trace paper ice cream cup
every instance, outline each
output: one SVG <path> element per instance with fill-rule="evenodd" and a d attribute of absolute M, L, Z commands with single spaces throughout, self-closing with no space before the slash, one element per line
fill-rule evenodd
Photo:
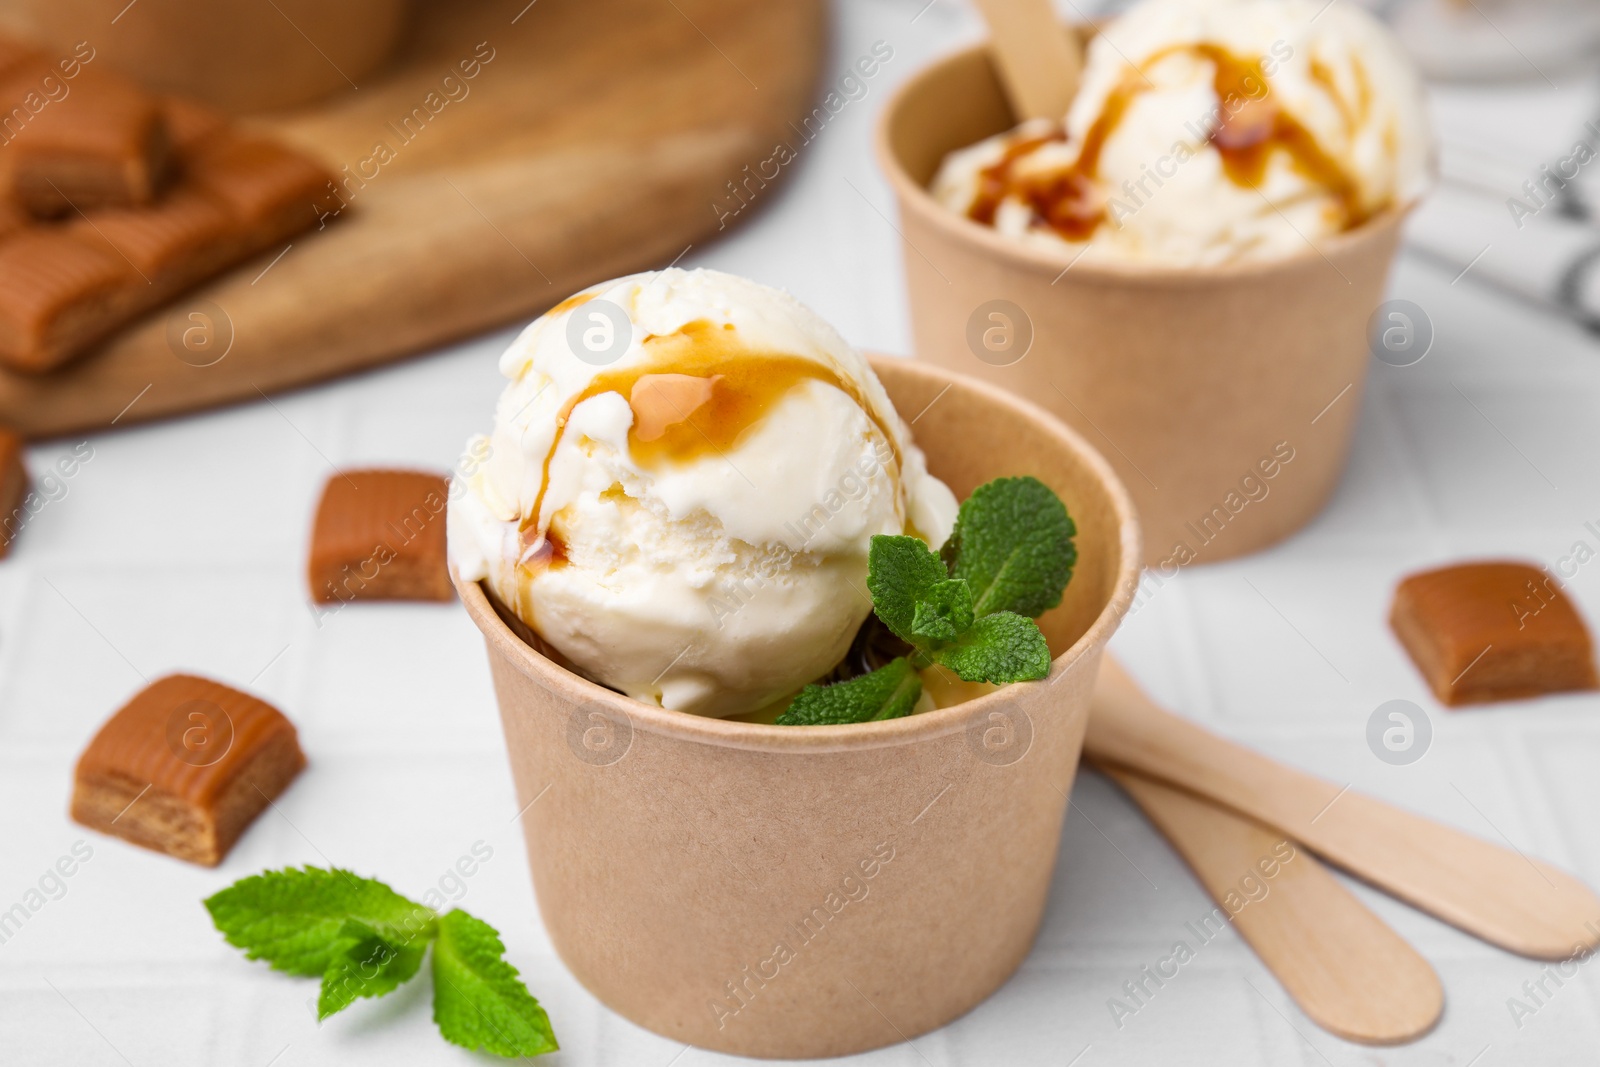
<path fill-rule="evenodd" d="M 1102 650 L 1131 603 L 1139 572 L 1139 534 L 1131 503 L 1111 468 L 1083 439 L 1041 410 L 992 386 L 909 360 L 873 363 L 897 409 L 910 420 L 931 469 L 961 497 L 995 476 L 1033 474 L 1061 495 L 1077 525 L 1078 564 L 1062 604 L 1039 619 L 1055 657 L 1047 680 L 1011 685 L 965 704 L 886 722 L 824 727 L 779 727 L 697 717 L 637 702 L 572 674 L 517 635 L 478 584 L 457 582 L 462 601 L 485 637 L 518 795 L 538 905 L 553 944 L 576 977 L 605 1004 L 640 1025 L 684 1043 L 733 1054 L 791 1059 L 845 1055 L 914 1037 L 960 1016 L 1002 985 L 1028 953 L 1042 917 Z"/>
<path fill-rule="evenodd" d="M 1164 569 L 1238 556 L 1275 543 L 1309 522 L 1331 496 L 1349 451 L 1369 362 L 1368 321 L 1381 303 L 1404 212 L 1390 211 L 1290 257 L 1213 267 L 1156 268 L 1020 242 L 948 210 L 926 188 L 945 155 L 1015 125 L 985 47 L 956 53 L 913 76 L 888 103 L 877 130 L 877 155 L 898 200 L 915 346 L 919 358 L 1000 385 L 1051 410 L 1104 452 L 1139 506 L 1147 563 Z"/>

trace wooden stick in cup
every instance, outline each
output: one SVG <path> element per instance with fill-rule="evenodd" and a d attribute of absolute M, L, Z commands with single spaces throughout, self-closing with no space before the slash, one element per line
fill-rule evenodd
<path fill-rule="evenodd" d="M 1049 0 L 977 0 L 991 34 L 991 46 L 1005 91 L 1017 119 L 1045 118 L 1062 120 L 1077 89 L 1083 63 L 1078 37 L 1066 29 L 1058 19 Z"/>
<path fill-rule="evenodd" d="M 1156 705 L 1109 655 L 1101 664 L 1083 751 L 1094 763 L 1125 767 L 1205 797 L 1270 826 L 1318 853 L 1321 857 L 1406 902 L 1487 941 L 1517 953 L 1540 959 L 1566 959 L 1600 944 L 1600 898 L 1574 876 L 1512 848 L 1500 846 L 1289 767 L 1222 738 Z"/>
<path fill-rule="evenodd" d="M 1181 790 L 1120 768 L 1099 768 L 1125 789 L 1186 862 L 1219 906 L 1192 937 L 1208 939 L 1230 922 L 1310 1019 L 1342 1039 L 1386 1046 L 1414 1040 L 1431 1030 L 1443 1012 L 1443 991 L 1434 969 L 1315 858 L 1284 835 Z"/>

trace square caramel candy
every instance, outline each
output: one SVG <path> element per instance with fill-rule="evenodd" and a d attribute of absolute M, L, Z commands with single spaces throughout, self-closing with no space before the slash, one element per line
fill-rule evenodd
<path fill-rule="evenodd" d="M 78 760 L 71 809 L 72 819 L 86 826 L 197 864 L 217 866 L 250 823 L 306 766 L 295 728 L 277 709 L 247 694 L 204 678 L 173 674 L 152 683 L 116 712 L 102 727 Z"/>
<path fill-rule="evenodd" d="M 151 304 L 221 269 L 240 256 L 244 233 L 222 204 L 194 189 L 179 186 L 152 206 L 141 208 L 114 208 L 88 212 L 66 225 L 71 236 L 133 266 L 149 291 L 142 303 Z"/>
<path fill-rule="evenodd" d="M 21 506 L 28 484 L 27 472 L 23 462 L 23 441 L 19 434 L 0 425 L 0 559 L 9 553 L 11 546 L 27 519 L 27 514 Z"/>
<path fill-rule="evenodd" d="M 224 131 L 201 138 L 195 148 L 183 158 L 188 184 L 220 202 L 249 237 L 251 249 L 258 251 L 314 225 L 329 209 L 331 175 L 319 164 L 302 154 L 274 142 Z"/>
<path fill-rule="evenodd" d="M 453 598 L 446 557 L 445 512 L 449 479 L 439 474 L 394 470 L 353 470 L 330 477 L 319 502 L 312 535 L 308 575 L 312 599 L 322 604 L 367 599 L 444 601 Z"/>
<path fill-rule="evenodd" d="M 31 226 L 0 241 L 0 364 L 19 371 L 41 373 L 54 368 L 110 332 L 139 307 L 147 285 L 121 255 L 78 239 L 64 226 Z"/>
<path fill-rule="evenodd" d="M 1571 601 L 1547 572 L 1535 566 L 1513 561 L 1489 561 L 1454 565 L 1408 576 L 1397 587 L 1390 617 L 1391 626 L 1440 701 L 1450 706 L 1524 698 L 1546 693 L 1595 688 L 1599 685 L 1590 634 Z"/>
<path fill-rule="evenodd" d="M 221 136 L 227 128 L 228 120 L 223 114 L 195 101 L 179 96 L 165 96 L 160 102 L 167 129 L 168 139 L 175 154 L 181 159 L 191 156 L 213 137 Z"/>
<path fill-rule="evenodd" d="M 0 241 L 20 231 L 32 221 L 30 217 L 17 206 L 9 201 L 0 200 Z"/>
<path fill-rule="evenodd" d="M 0 73 L 0 135 L 11 198 L 36 217 L 51 217 L 99 207 L 145 205 L 155 200 L 168 176 L 170 156 L 166 122 L 159 100 L 136 84 L 105 69 L 78 64 L 75 77 L 66 78 L 58 62 L 37 54 Z"/>
<path fill-rule="evenodd" d="M 42 53 L 34 46 L 20 39 L 0 32 L 0 78 L 24 62 L 38 58 Z M 62 68 L 63 74 L 67 70 L 77 70 L 76 66 L 69 59 Z"/>

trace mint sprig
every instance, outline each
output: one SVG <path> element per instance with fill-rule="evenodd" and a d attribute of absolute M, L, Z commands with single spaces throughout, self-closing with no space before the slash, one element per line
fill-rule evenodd
<path fill-rule="evenodd" d="M 1050 653 L 1042 634 L 1032 619 L 1007 611 L 984 616 L 951 644 L 932 653 L 934 660 L 956 672 L 962 680 L 972 682 L 1016 681 L 1043 678 L 1049 671 Z"/>
<path fill-rule="evenodd" d="M 470 1050 L 481 1049 L 505 1057 L 533 1056 L 558 1049 L 547 1015 L 520 980 L 516 969 L 503 958 L 505 949 L 494 928 L 458 908 L 441 917 L 433 953 L 434 1019 L 446 1039 Z"/>
<path fill-rule="evenodd" d="M 952 533 L 940 552 L 953 577 L 966 580 L 972 589 L 975 613 L 980 617 L 1005 610 L 1033 618 L 1059 605 L 1076 563 L 1075 525 L 1059 498 L 1039 480 L 1026 476 L 997 479 L 978 487 L 961 506 Z"/>
<path fill-rule="evenodd" d="M 1028 476 L 997 479 L 977 488 L 961 506 L 951 536 L 937 555 L 915 536 L 879 535 L 870 539 L 868 587 L 877 616 L 891 632 L 912 646 L 911 653 L 865 675 L 829 685 L 807 685 L 776 722 L 781 725 L 820 725 L 864 722 L 910 715 L 922 691 L 918 670 L 939 663 L 966 681 L 1005 683 L 1043 678 L 1049 672 L 1050 651 L 1033 618 L 1060 603 L 1076 561 L 1075 526 L 1061 500 L 1039 480 Z"/>
<path fill-rule="evenodd" d="M 433 911 L 398 894 L 380 881 L 359 877 L 345 870 L 308 867 L 265 872 L 244 878 L 205 901 L 215 924 L 231 945 L 245 950 L 248 959 L 266 959 L 275 968 L 295 975 L 321 977 L 337 958 L 355 946 L 355 940 L 345 929 L 351 919 L 362 924 L 391 943 L 405 943 L 420 935 L 424 944 L 432 937 Z"/>
<path fill-rule="evenodd" d="M 877 535 L 870 539 L 867 585 L 877 615 L 896 636 L 915 644 L 915 618 L 917 605 L 926 600 L 935 585 L 950 580 L 948 568 L 918 537 L 903 535 Z"/>
<path fill-rule="evenodd" d="M 901 717 L 910 714 L 921 692 L 921 681 L 908 659 L 902 656 L 865 675 L 828 685 L 807 685 L 777 720 L 778 725 L 819 725 L 852 723 Z"/>
<path fill-rule="evenodd" d="M 229 943 L 287 973 L 323 979 L 318 1001 L 318 1020 L 327 1018 L 360 999 L 385 995 L 417 975 L 430 942 L 433 946 L 434 1016 L 446 1039 L 470 1049 L 481 1048 L 501 1056 L 533 1056 L 559 1047 L 544 1011 L 519 980 L 517 970 L 504 960 L 504 946 L 493 928 L 457 908 L 443 916 L 395 892 L 384 883 L 342 870 L 307 867 L 270 871 L 246 877 L 203 901 L 218 929 Z"/>
<path fill-rule="evenodd" d="M 359 998 L 379 997 L 393 991 L 416 974 L 420 968 L 426 949 L 426 941 L 393 941 L 358 920 L 352 919 L 346 922 L 340 933 L 353 942 L 350 948 L 336 956 L 325 971 L 318 1001 L 318 1022 L 342 1010 Z"/>

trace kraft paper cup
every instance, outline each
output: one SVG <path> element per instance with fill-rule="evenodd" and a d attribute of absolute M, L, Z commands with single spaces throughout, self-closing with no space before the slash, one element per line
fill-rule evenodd
<path fill-rule="evenodd" d="M 701 718 L 636 702 L 566 671 L 516 635 L 478 583 L 457 583 L 462 601 L 485 636 L 517 789 L 536 895 L 548 934 L 573 974 L 605 1004 L 638 1024 L 676 1040 L 726 1053 L 789 1058 L 836 1056 L 898 1042 L 945 1024 L 979 1003 L 1007 979 L 1026 955 L 1040 924 L 1102 650 L 1131 602 L 1139 569 L 1139 535 L 1129 500 L 1109 466 L 1082 439 L 1042 411 L 990 386 L 907 360 L 874 363 L 899 412 L 918 417 L 914 432 L 932 467 L 960 497 L 997 475 L 1035 474 L 1062 496 L 1078 526 L 1079 562 L 1062 605 L 1039 619 L 1055 657 L 1047 680 L 1010 686 L 965 704 L 892 721 L 846 726 L 791 728 Z"/>
<path fill-rule="evenodd" d="M 409 11 L 407 0 L 137 0 L 11 0 L 0 6 L 0 24 L 55 46 L 67 57 L 81 41 L 93 47 L 94 62 L 110 64 L 152 88 L 193 96 L 228 111 L 245 112 L 279 109 L 308 103 L 336 92 L 351 91 L 392 54 L 404 30 Z"/>
<path fill-rule="evenodd" d="M 984 46 L 957 53 L 912 77 L 888 103 L 877 130 L 877 155 L 899 202 L 915 349 L 920 357 L 1007 388 L 1049 409 L 1101 449 L 1127 485 L 1139 509 L 1149 564 L 1173 566 L 1229 558 L 1273 544 L 1307 523 L 1331 496 L 1348 453 L 1369 360 L 1366 324 L 1380 304 L 1403 213 L 1392 211 L 1286 259 L 1213 268 L 1156 268 L 1096 262 L 1096 255 L 1027 246 L 940 206 L 926 189 L 946 153 L 1012 127 L 1014 122 Z"/>

